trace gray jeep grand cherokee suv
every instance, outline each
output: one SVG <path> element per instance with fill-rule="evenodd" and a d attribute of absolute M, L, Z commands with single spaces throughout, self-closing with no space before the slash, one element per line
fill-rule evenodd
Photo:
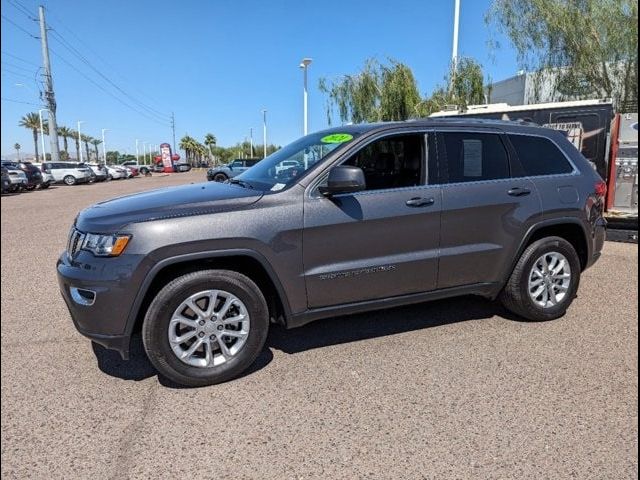
<path fill-rule="evenodd" d="M 602 216 L 605 183 L 561 132 L 518 123 L 464 119 L 439 119 L 397 123 L 347 126 L 308 135 L 266 158 L 228 183 L 207 182 L 140 193 L 97 204 L 80 212 L 70 233 L 67 248 L 57 263 L 59 286 L 79 332 L 128 358 L 130 335 L 139 328 L 148 357 L 161 374 L 178 383 L 195 386 L 222 382 L 238 375 L 250 366 L 264 346 L 270 322 L 296 327 L 321 318 L 467 294 L 500 299 L 508 309 L 527 319 L 544 320 L 562 316 L 576 296 L 581 273 L 599 257 L 607 227 Z M 278 167 L 293 160 L 296 168 Z"/>

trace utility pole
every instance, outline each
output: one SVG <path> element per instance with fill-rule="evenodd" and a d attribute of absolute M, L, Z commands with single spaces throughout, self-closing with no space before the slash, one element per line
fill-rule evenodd
<path fill-rule="evenodd" d="M 136 153 L 136 163 L 139 163 L 139 147 L 138 149 L 139 140 L 137 139 L 135 139 L 136 149 L 135 147 Z"/>
<path fill-rule="evenodd" d="M 175 132 L 175 119 L 173 111 L 171 114 L 171 123 L 173 139 L 173 146 L 172 146 L 175 152 L 177 150 Z"/>
<path fill-rule="evenodd" d="M 253 128 L 250 128 L 250 150 L 251 158 L 255 157 L 254 156 L 253 139 Z"/>
<path fill-rule="evenodd" d="M 45 78 L 45 89 L 44 96 L 49 112 L 49 133 L 51 148 L 51 160 L 55 162 L 59 161 L 59 151 L 56 116 L 56 105 L 54 93 L 49 54 L 46 21 L 45 23 L 44 7 L 40 5 L 39 10 L 40 34 L 42 50 L 44 74 Z"/>

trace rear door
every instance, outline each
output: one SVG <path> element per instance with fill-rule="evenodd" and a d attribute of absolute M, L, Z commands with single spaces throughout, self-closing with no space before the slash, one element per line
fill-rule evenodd
<path fill-rule="evenodd" d="M 512 155 L 502 132 L 488 129 L 470 130 L 442 129 L 437 132 L 438 157 L 443 170 L 441 246 L 439 272 L 437 284 L 438 288 L 446 288 L 484 283 L 495 283 L 503 280 L 505 270 L 512 262 L 524 233 L 542 215 L 539 195 L 532 181 L 527 178 L 512 178 L 511 169 Z"/>
<path fill-rule="evenodd" d="M 390 297 L 433 290 L 437 281 L 441 195 L 440 186 L 431 184 L 426 168 L 426 132 L 387 134 L 374 140 L 340 163 L 357 166 L 364 170 L 368 190 L 326 198 L 319 194 L 315 185 L 305 198 L 303 244 L 304 273 L 309 307 L 314 308 Z M 435 165 L 434 152 L 429 163 Z"/>

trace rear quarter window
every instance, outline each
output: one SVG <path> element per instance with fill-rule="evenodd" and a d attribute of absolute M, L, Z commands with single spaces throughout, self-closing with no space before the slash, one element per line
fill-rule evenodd
<path fill-rule="evenodd" d="M 508 135 L 509 139 L 514 147 L 523 169 L 524 176 L 537 176 L 567 174 L 572 172 L 573 168 L 562 151 L 553 142 L 546 138 L 526 135 Z"/>

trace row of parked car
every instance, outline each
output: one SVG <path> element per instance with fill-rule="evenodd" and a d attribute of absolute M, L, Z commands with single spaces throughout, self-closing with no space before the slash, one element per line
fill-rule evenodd
<path fill-rule="evenodd" d="M 15 162 L 2 160 L 2 193 L 16 193 L 24 190 L 45 189 L 55 183 L 70 185 L 131 178 L 141 175 L 151 175 L 151 167 L 138 165 L 133 162 L 126 162 L 121 165 L 108 165 L 100 163 L 54 162 L 34 163 L 26 161 L 22 162 Z"/>

